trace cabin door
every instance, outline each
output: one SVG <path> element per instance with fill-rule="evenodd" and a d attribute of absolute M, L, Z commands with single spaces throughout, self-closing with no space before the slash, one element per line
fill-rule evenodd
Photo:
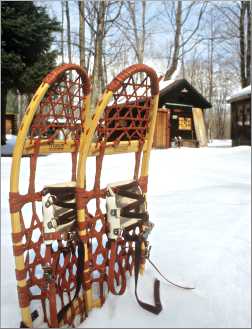
<path fill-rule="evenodd" d="M 171 119 L 171 138 L 173 139 L 180 136 L 183 140 L 191 140 L 195 139 L 195 130 L 192 115 L 192 109 L 187 109 L 176 109 L 172 110 Z"/>
<path fill-rule="evenodd" d="M 180 110 L 178 109 L 174 110 L 172 110 L 171 115 L 171 138 L 173 141 L 174 137 L 178 137 L 180 135 L 179 128 L 179 118 Z"/>
<path fill-rule="evenodd" d="M 170 133 L 171 135 L 170 126 L 170 109 L 159 109 L 157 115 L 156 122 L 156 126 L 153 141 L 153 147 L 156 148 L 167 148 L 171 147 L 171 142 Z"/>

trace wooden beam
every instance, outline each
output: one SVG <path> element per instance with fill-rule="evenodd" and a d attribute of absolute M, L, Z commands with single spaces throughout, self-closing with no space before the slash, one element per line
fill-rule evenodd
<path fill-rule="evenodd" d="M 75 145 L 74 141 L 69 141 L 65 142 L 60 140 L 56 140 L 52 143 L 48 143 L 48 140 L 46 140 L 41 142 L 39 153 L 40 155 L 44 155 L 54 153 L 67 153 L 75 151 Z M 124 153 L 137 152 L 139 148 L 139 144 L 138 140 L 129 142 L 127 141 L 122 141 L 116 145 L 112 142 L 106 143 L 106 147 L 105 154 L 108 155 Z M 93 141 L 88 152 L 88 156 L 95 156 L 99 155 L 100 143 L 94 143 Z M 34 143 L 28 140 L 25 144 L 23 154 L 26 155 L 30 155 L 34 153 Z M 145 141 L 144 150 L 146 150 L 147 144 Z"/>
<path fill-rule="evenodd" d="M 193 108 L 192 111 L 194 124 L 196 136 L 198 141 L 199 141 L 200 146 L 207 146 L 208 144 L 208 142 L 206 130 L 202 109 L 198 108 Z"/>

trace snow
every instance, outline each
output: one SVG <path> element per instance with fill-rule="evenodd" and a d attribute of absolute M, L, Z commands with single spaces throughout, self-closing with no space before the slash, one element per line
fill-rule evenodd
<path fill-rule="evenodd" d="M 164 89 L 175 82 L 177 80 L 172 79 L 168 80 L 165 80 L 162 78 L 159 83 L 159 87 L 160 91 Z"/>
<path fill-rule="evenodd" d="M 146 57 L 144 63 L 145 64 L 150 67 L 154 69 L 157 73 L 158 77 L 163 76 L 164 76 L 167 70 L 167 60 L 165 59 L 161 59 L 160 57 L 156 57 L 150 56 L 151 57 Z M 168 81 L 171 80 L 176 81 L 174 80 L 179 79 L 182 67 L 182 63 L 180 59 L 178 62 L 178 64 L 176 69 Z"/>
<path fill-rule="evenodd" d="M 13 149 L 16 142 L 16 140 L 17 136 L 9 134 L 7 134 L 6 137 L 6 145 L 1 146 L 1 153 L 2 157 L 3 155 L 7 156 L 12 155 Z"/>
<path fill-rule="evenodd" d="M 222 139 L 224 140 L 216 139 L 211 139 L 213 140 L 209 140 L 208 145 L 208 147 L 231 147 L 232 145 L 232 140 L 230 139 Z"/>
<path fill-rule="evenodd" d="M 251 85 L 250 85 L 246 87 L 236 91 L 226 100 L 229 102 L 233 102 L 233 101 L 249 97 L 250 95 L 251 97 Z"/>
<path fill-rule="evenodd" d="M 134 294 L 134 277 L 128 280 L 126 293 L 122 296 L 109 295 L 102 309 L 95 309 L 90 312 L 88 317 L 80 327 L 85 328 L 138 328 L 165 328 L 224 328 L 249 328 L 251 324 L 251 194 L 251 149 L 248 145 L 239 147 L 179 148 L 163 150 L 153 150 L 150 165 L 148 202 L 151 221 L 155 223 L 150 239 L 152 246 L 151 258 L 168 278 L 182 284 L 192 285 L 197 288 L 192 291 L 182 290 L 168 284 L 161 278 L 161 298 L 163 309 L 158 316 L 148 313 L 137 304 Z M 1 327 L 18 327 L 20 319 L 17 297 L 11 239 L 11 230 L 8 200 L 8 192 L 11 158 L 6 157 L 1 159 L 2 169 L 1 181 L 2 185 L 1 195 L 2 199 L 1 242 Z M 60 154 L 39 158 L 38 182 L 37 187 L 50 183 L 57 183 L 68 180 L 66 172 L 70 174 L 70 155 Z M 133 167 L 134 154 L 125 154 L 105 157 L 103 183 L 125 180 Z M 143 301 L 152 302 L 153 294 L 153 281 L 158 275 L 148 263 L 144 276 L 139 279 L 138 294 Z M 28 158 L 23 158 L 20 184 L 22 192 L 27 188 L 27 176 Z M 95 159 L 89 158 L 87 170 L 93 174 Z M 60 165 L 55 167 L 56 159 Z M 131 159 L 132 165 L 128 166 Z M 87 184 L 91 185 L 91 179 Z"/>

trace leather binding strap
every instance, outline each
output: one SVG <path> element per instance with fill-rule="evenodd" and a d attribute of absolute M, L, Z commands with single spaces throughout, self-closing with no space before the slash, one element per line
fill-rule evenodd
<path fill-rule="evenodd" d="M 160 298 L 160 281 L 156 279 L 155 278 L 154 285 L 154 305 L 149 304 L 140 300 L 138 296 L 137 289 L 138 280 L 140 268 L 142 254 L 141 245 L 142 241 L 145 241 L 142 238 L 137 235 L 132 235 L 132 236 L 126 231 L 124 231 L 123 235 L 124 239 L 130 241 L 134 241 L 135 243 L 135 257 L 134 262 L 135 284 L 135 293 L 136 299 L 139 305 L 144 309 L 154 314 L 158 315 L 162 310 L 162 306 Z"/>
<path fill-rule="evenodd" d="M 64 315 L 67 311 L 73 304 L 74 300 L 77 299 L 82 285 L 82 277 L 84 269 L 84 246 L 82 241 L 80 240 L 79 239 L 78 248 L 78 259 L 77 266 L 76 279 L 77 285 L 74 297 L 73 298 L 69 303 L 65 305 L 57 315 L 57 319 L 59 323 L 63 318 Z"/>
<path fill-rule="evenodd" d="M 162 307 L 160 299 L 160 281 L 156 279 L 155 278 L 154 285 L 154 305 L 149 304 L 140 300 L 138 296 L 137 289 L 138 280 L 140 267 L 141 259 L 141 239 L 138 238 L 135 242 L 135 269 L 134 267 L 135 273 L 135 294 L 138 304 L 144 309 L 152 313 L 157 315 L 162 311 Z"/>
<path fill-rule="evenodd" d="M 134 273 L 135 271 L 135 294 L 138 304 L 144 309 L 156 315 L 160 313 L 162 309 L 160 298 L 160 281 L 156 279 L 154 283 L 154 305 L 149 304 L 140 300 L 138 296 L 137 289 L 138 280 L 141 262 L 142 254 L 141 245 L 144 240 L 141 236 L 134 234 L 130 236 L 129 232 L 132 227 L 128 227 L 124 229 L 123 236 L 126 241 L 135 241 Z M 114 192 L 121 196 L 130 198 L 136 200 L 129 204 L 121 208 L 121 215 L 130 218 L 137 218 L 142 219 L 132 226 L 138 226 L 143 223 L 148 222 L 148 211 L 140 212 L 140 207 L 145 201 L 143 195 L 132 192 L 127 190 L 134 187 L 138 185 L 136 181 L 123 185 L 119 186 L 113 188 Z M 121 266 L 120 259 L 118 259 L 118 269 L 121 276 L 121 289 L 117 292 L 114 287 L 114 282 L 115 276 L 114 272 L 115 264 L 117 256 L 117 240 L 111 240 L 111 255 L 110 259 L 108 280 L 109 290 L 114 294 L 119 295 L 123 294 L 126 288 L 126 279 L 124 270 Z"/>
<path fill-rule="evenodd" d="M 127 190 L 129 188 L 135 187 L 138 185 L 136 181 L 133 181 L 133 182 L 123 185 L 115 187 L 113 189 L 115 193 L 123 197 L 126 197 L 131 199 L 136 200 L 122 207 L 120 211 L 120 215 L 123 217 L 130 218 L 135 218 L 148 221 L 148 211 L 145 211 L 139 212 L 140 206 L 144 204 L 145 200 L 144 196 L 142 194 L 138 194 Z"/>

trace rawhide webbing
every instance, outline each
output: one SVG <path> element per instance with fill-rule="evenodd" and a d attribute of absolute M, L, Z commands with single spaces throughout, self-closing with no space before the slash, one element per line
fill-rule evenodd
<path fill-rule="evenodd" d="M 88 100 L 90 96 L 90 83 L 87 73 L 79 65 L 69 64 L 63 64 L 47 75 L 33 96 L 27 108 L 19 129 L 16 146 L 13 154 L 10 184 L 10 208 L 13 224 L 12 230 L 13 250 L 16 267 L 17 292 L 22 315 L 22 325 L 31 327 L 39 323 L 33 323 L 35 313 L 39 313 L 39 319 L 51 327 L 66 326 L 71 327 L 84 320 L 87 310 L 84 298 L 86 287 L 80 291 L 79 285 L 82 284 L 84 275 L 80 276 L 78 272 L 83 272 L 80 261 L 85 262 L 80 243 L 77 224 L 72 226 L 70 232 L 61 231 L 44 234 L 44 219 L 41 213 L 42 191 L 37 191 L 37 169 L 42 169 L 45 176 L 45 169 L 40 166 L 41 162 L 37 160 L 40 154 L 61 153 L 71 153 L 71 170 L 67 179 L 76 180 L 77 165 L 80 137 L 84 129 L 84 123 L 88 110 Z M 70 194 L 63 194 L 61 188 L 59 197 L 55 190 L 54 206 L 63 209 L 57 219 L 57 226 L 67 227 L 69 222 L 77 222 L 77 214 L 76 207 L 71 200 L 76 193 L 73 189 Z M 25 173 L 21 170 L 26 159 L 22 160 L 22 155 L 28 155 L 30 159 L 29 169 L 25 164 Z M 19 178 L 27 173 L 29 177 L 29 183 Z M 60 165 L 55 157 L 54 171 Z M 63 182 L 68 174 L 66 165 Z M 24 194 L 19 194 L 23 191 L 28 187 L 28 191 Z M 53 177 L 46 177 L 47 183 Z M 68 160 L 65 156 L 64 164 Z M 31 312 L 35 308 L 37 312 Z M 60 178 L 59 183 L 63 183 Z"/>

